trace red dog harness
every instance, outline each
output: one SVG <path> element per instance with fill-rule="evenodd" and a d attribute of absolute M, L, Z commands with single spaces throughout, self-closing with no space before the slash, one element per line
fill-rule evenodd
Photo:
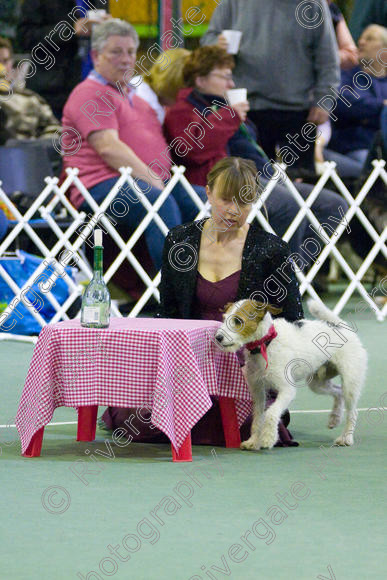
<path fill-rule="evenodd" d="M 248 343 L 244 346 L 253 354 L 257 354 L 261 353 L 266 362 L 266 369 L 268 366 L 267 347 L 277 335 L 274 325 L 271 325 L 268 332 L 265 336 L 258 340 L 253 342 Z"/>

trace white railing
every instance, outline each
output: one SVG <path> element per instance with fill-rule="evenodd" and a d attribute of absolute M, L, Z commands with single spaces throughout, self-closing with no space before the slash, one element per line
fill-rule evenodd
<path fill-rule="evenodd" d="M 119 248 L 120 252 L 105 273 L 105 281 L 109 282 L 124 260 L 128 261 L 146 286 L 144 293 L 134 305 L 128 317 L 138 316 L 152 295 L 159 300 L 158 286 L 160 279 L 160 272 L 152 280 L 132 252 L 134 246 L 153 218 L 165 236 L 169 230 L 157 212 L 178 180 L 198 207 L 197 219 L 208 215 L 209 205 L 203 203 L 184 176 L 185 167 L 173 167 L 173 177 L 153 205 L 143 194 L 139 199 L 146 209 L 146 214 L 126 242 L 120 235 L 104 213 L 114 199 L 121 187 L 127 184 L 133 189 L 133 182 L 130 168 L 122 168 L 120 178 L 100 205 L 97 204 L 78 177 L 78 169 L 66 169 L 67 177 L 59 187 L 57 177 L 46 177 L 46 186 L 23 216 L 0 187 L 0 198 L 14 215 L 17 223 L 0 244 L 0 260 L 22 231 L 33 241 L 46 260 L 55 259 L 65 248 L 77 256 L 77 265 L 86 279 L 91 279 L 92 272 L 81 251 L 84 239 L 78 235 L 75 241 L 69 242 L 75 232 L 80 233 L 85 227 L 90 233 L 99 217 L 99 222 L 109 234 Z M 311 284 L 326 259 L 332 254 L 348 278 L 348 284 L 334 308 L 336 314 L 340 313 L 356 289 L 375 312 L 377 320 L 382 321 L 387 313 L 387 303 L 380 309 L 364 287 L 361 280 L 379 252 L 387 258 L 386 240 L 387 228 L 379 235 L 360 207 L 376 180 L 381 179 L 387 187 L 387 175 L 384 161 L 373 161 L 373 169 L 357 196 L 353 197 L 335 170 L 335 163 L 327 162 L 323 173 L 305 201 L 288 177 L 284 184 L 299 204 L 300 210 L 282 237 L 288 242 L 305 215 L 317 231 L 321 226 L 310 208 L 330 179 L 349 206 L 345 219 L 337 226 L 335 234 L 328 241 L 322 240 L 326 244 L 317 260 L 306 274 L 298 272 L 301 295 L 307 293 L 315 298 L 320 299 Z M 354 271 L 339 251 L 337 244 L 343 232 L 355 215 L 375 243 L 358 270 Z M 69 287 L 69 297 L 61 306 L 50 291 L 46 295 L 56 312 L 50 323 L 69 318 L 66 312 L 83 290 L 83 286 L 75 284 L 71 276 L 65 274 L 63 278 Z M 13 291 L 16 297 L 0 316 L 1 323 L 6 320 L 6 316 L 12 312 L 16 299 L 20 300 L 22 294 L 45 268 L 42 262 L 23 287 L 19 287 L 0 264 L 0 275 Z M 248 220 L 257 219 L 265 230 L 274 232 L 260 209 L 276 185 L 276 179 L 271 179 L 249 214 Z M 49 249 L 29 223 L 32 217 L 38 211 L 58 240 Z M 71 185 L 75 185 L 80 191 L 92 210 L 87 220 L 84 212 L 77 211 L 68 201 L 66 194 Z M 71 220 L 70 225 L 64 230 L 59 227 L 52 215 L 53 210 L 61 206 L 65 207 Z M 42 327 L 47 323 L 24 295 L 21 300 Z M 114 302 L 111 310 L 114 316 L 122 316 Z M 0 338 L 8 338 L 7 333 L 0 333 Z"/>

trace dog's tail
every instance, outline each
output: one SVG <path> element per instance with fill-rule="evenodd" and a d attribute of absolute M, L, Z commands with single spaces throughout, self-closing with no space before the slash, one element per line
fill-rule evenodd
<path fill-rule="evenodd" d="M 307 303 L 310 313 L 316 318 L 322 320 L 333 323 L 338 324 L 343 321 L 322 303 L 318 301 L 313 299 L 308 299 Z"/>

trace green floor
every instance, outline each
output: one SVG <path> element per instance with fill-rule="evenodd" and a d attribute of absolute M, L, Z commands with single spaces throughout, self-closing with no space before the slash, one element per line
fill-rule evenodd
<path fill-rule="evenodd" d="M 76 425 L 59 425 L 46 427 L 41 458 L 22 458 L 15 428 L 0 428 L 0 505 L 1 509 L 0 580 L 66 580 L 80 578 L 96 579 L 114 576 L 116 580 L 194 580 L 229 577 L 239 580 L 294 580 L 319 579 L 354 580 L 384 579 L 386 575 L 385 540 L 385 450 L 386 413 L 361 411 L 354 448 L 328 448 L 339 429 L 330 432 L 326 427 L 328 413 L 292 413 L 291 430 L 300 447 L 252 453 L 221 448 L 193 447 L 194 463 L 172 464 L 169 446 L 133 444 L 121 449 L 112 444 L 114 458 L 102 458 L 95 450 L 106 451 L 104 432 L 98 432 L 94 443 L 77 443 L 75 439 Z M 0 425 L 12 423 L 33 350 L 32 345 L 0 341 L 1 382 L 0 391 Z M 362 339 L 369 352 L 369 371 L 367 384 L 359 404 L 360 408 L 380 407 L 379 397 L 387 390 L 384 369 L 386 325 L 375 321 L 370 312 L 354 317 Z M 326 410 L 331 402 L 300 387 L 293 410 Z M 61 407 L 55 413 L 53 422 L 76 421 L 76 410 Z M 82 480 L 73 472 L 80 468 L 80 459 L 88 463 L 89 472 Z M 207 472 L 190 476 L 192 469 L 200 467 Z M 100 463 L 95 463 L 85 453 L 88 449 Z M 50 507 L 58 512 L 50 513 L 42 506 Z M 260 540 L 252 531 L 253 525 Z"/>

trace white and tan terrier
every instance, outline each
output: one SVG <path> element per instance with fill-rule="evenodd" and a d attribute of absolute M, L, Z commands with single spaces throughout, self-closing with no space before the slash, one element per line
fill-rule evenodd
<path fill-rule="evenodd" d="M 297 388 L 305 380 L 314 392 L 333 396 L 334 402 L 327 427 L 334 428 L 342 422 L 345 403 L 346 421 L 343 432 L 335 441 L 335 445 L 352 445 L 357 416 L 357 404 L 365 379 L 367 364 L 367 354 L 356 333 L 356 329 L 349 326 L 321 303 L 313 300 L 308 301 L 309 310 L 318 320 L 303 320 L 291 323 L 283 318 L 273 319 L 271 315 L 279 315 L 282 309 L 247 299 L 227 306 L 222 326 L 216 331 L 215 339 L 224 351 L 235 352 L 245 346 L 245 375 L 253 400 L 253 419 L 250 438 L 241 444 L 242 449 L 272 448 L 278 439 L 278 424 L 281 416 L 295 397 Z M 275 401 L 265 412 L 265 393 L 269 388 L 279 392 Z M 333 383 L 331 379 L 339 374 L 343 386 Z"/>

